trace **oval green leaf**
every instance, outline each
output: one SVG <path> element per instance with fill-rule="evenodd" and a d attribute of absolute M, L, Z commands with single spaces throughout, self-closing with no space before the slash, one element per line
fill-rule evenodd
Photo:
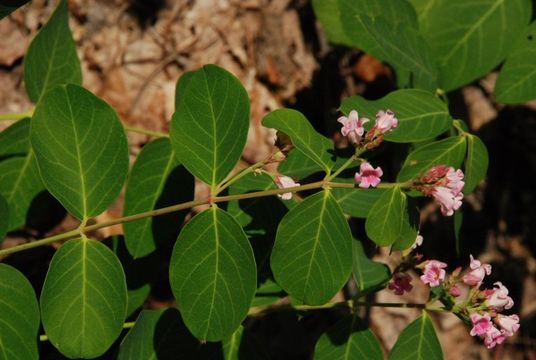
<path fill-rule="evenodd" d="M 183 228 L 174 247 L 170 267 L 170 285 L 179 305 L 185 323 L 195 337 L 203 340 L 218 341 L 230 335 L 236 330 L 247 314 L 256 289 L 256 266 L 253 252 L 244 231 L 231 215 L 215 206 L 197 215 Z"/>
<path fill-rule="evenodd" d="M 214 65 L 206 65 L 201 69 L 190 74 L 184 79 L 187 83 L 183 86 L 179 83 L 180 100 L 173 116 L 170 134 L 176 157 L 195 177 L 214 187 L 227 176 L 239 160 L 245 145 L 249 124 L 249 116 L 250 112 L 248 95 L 238 79 L 225 70 Z"/>
<path fill-rule="evenodd" d="M 472 193 L 475 188 L 486 175 L 489 162 L 489 158 L 487 149 L 484 143 L 476 136 L 468 133 L 467 138 L 467 156 L 465 160 L 464 170 L 465 176 L 464 180 L 465 182 L 463 193 L 467 194 Z"/>
<path fill-rule="evenodd" d="M 298 149 L 306 156 L 320 166 L 324 171 L 329 172 L 332 168 L 334 164 L 334 151 L 332 142 L 317 132 L 301 112 L 291 109 L 278 109 L 266 115 L 262 121 L 262 124 L 267 127 L 276 129 L 288 135 L 291 139 L 294 146 Z"/>
<path fill-rule="evenodd" d="M 21 227 L 26 223 L 27 215 L 31 205 L 32 201 L 39 193 L 45 189 L 41 179 L 34 154 L 31 149 L 26 156 L 16 156 L 0 162 L 0 193 L 6 200 L 10 209 L 10 214 L 8 231 L 14 230 Z"/>
<path fill-rule="evenodd" d="M 38 334 L 40 322 L 39 308 L 34 290 L 29 282 L 22 273 L 10 266 L 0 263 L 0 311 L 1 315 L 0 326 L 0 360 L 31 360 L 39 358 L 38 349 Z"/>
<path fill-rule="evenodd" d="M 407 201 L 406 195 L 401 191 L 400 187 L 396 186 L 385 191 L 370 210 L 365 225 L 365 229 L 368 237 L 379 246 L 385 246 L 392 245 L 399 237 L 402 232 Z"/>
<path fill-rule="evenodd" d="M 48 21 L 40 30 L 36 36 L 32 41 L 24 58 L 24 77 L 28 95 L 31 100 L 35 103 L 49 90 L 57 85 L 70 83 L 80 85 L 82 82 L 82 76 L 80 62 L 77 55 L 76 48 L 68 23 L 68 9 L 66 0 L 60 0 L 59 5 Z"/>
<path fill-rule="evenodd" d="M 402 226 L 400 234 L 397 240 L 393 244 L 391 250 L 398 251 L 402 251 L 410 248 L 415 242 L 418 234 L 420 223 L 420 215 L 419 208 L 417 207 L 415 199 L 407 196 L 407 202 L 402 215 L 403 217 Z"/>
<path fill-rule="evenodd" d="M 8 230 L 9 220 L 9 211 L 8 204 L 4 197 L 0 195 L 0 243 L 2 242 Z"/>
<path fill-rule="evenodd" d="M 442 350 L 429 315 L 423 311 L 423 315 L 411 323 L 402 331 L 388 357 L 389 360 L 439 360 L 443 359 L 443 355 Z"/>
<path fill-rule="evenodd" d="M 351 243 L 352 239 L 351 231 L 342 211 L 329 191 L 322 191 L 307 198 L 289 211 L 282 220 L 278 228 L 276 238 L 271 257 L 271 265 L 275 280 L 288 294 L 306 304 L 315 305 L 323 304 L 330 300 L 341 288 L 348 279 L 352 263 Z"/>
<path fill-rule="evenodd" d="M 43 325 L 50 342 L 64 355 L 70 358 L 94 358 L 104 353 L 120 335 L 125 318 L 127 303 L 127 294 L 125 278 L 120 262 L 110 249 L 97 241 L 84 238 L 68 241 L 57 251 L 52 260 L 44 283 L 40 301 Z"/>
<path fill-rule="evenodd" d="M 27 154 L 30 148 L 29 136 L 30 126 L 30 118 L 25 118 L 18 121 L 0 133 L 0 159 L 2 158 L 14 156 L 22 156 Z"/>
<path fill-rule="evenodd" d="M 160 138 L 148 144 L 143 147 L 132 169 L 127 185 L 125 195 L 124 216 L 132 215 L 175 204 L 186 202 L 193 199 L 194 185 L 194 179 L 180 166 L 174 155 L 169 138 Z M 150 217 L 123 224 L 126 245 L 133 258 L 139 258 L 148 255 L 156 249 L 158 244 L 171 244 L 176 238 L 186 213 L 182 211 L 157 217 Z"/>
<path fill-rule="evenodd" d="M 432 139 L 450 129 L 453 122 L 448 110 L 447 105 L 429 92 L 417 89 L 402 89 L 390 93 L 384 97 L 378 100 L 372 101 L 367 100 L 359 96 L 350 97 L 344 100 L 341 105 L 341 111 L 347 115 L 352 110 L 357 110 L 359 114 L 370 119 L 374 119 L 377 112 L 382 109 L 389 109 L 394 112 L 399 122 L 399 126 L 391 132 L 384 135 L 386 140 L 394 142 L 417 142 Z M 367 125 L 369 129 L 373 124 L 370 122 Z"/>
<path fill-rule="evenodd" d="M 376 189 L 372 188 L 368 189 L 354 188 L 356 189 L 346 188 L 334 188 L 332 191 L 334 197 L 341 207 L 344 213 L 359 218 L 366 218 L 370 210 L 374 204 L 380 197 L 384 193 L 385 189 Z M 341 181 L 338 177 L 336 181 Z M 353 182 L 353 179 L 348 179 Z"/>
<path fill-rule="evenodd" d="M 454 136 L 419 147 L 408 155 L 397 177 L 397 181 L 402 182 L 410 180 L 416 176 L 425 172 L 435 165 L 443 164 L 458 168 L 462 163 L 466 154 L 466 136 Z"/>
<path fill-rule="evenodd" d="M 359 296 L 362 296 L 373 291 L 384 288 L 391 278 L 391 274 L 388 266 L 382 263 L 370 260 L 364 250 L 362 243 L 358 240 L 353 240 L 352 245 L 353 263 L 352 270 L 353 276 L 357 284 Z"/>
<path fill-rule="evenodd" d="M 349 316 L 338 322 L 320 337 L 315 347 L 314 360 L 349 360 L 354 359 L 383 360 L 383 355 L 380 343 L 371 330 L 366 325 L 363 321 L 356 316 Z"/>
<path fill-rule="evenodd" d="M 536 98 L 536 63 L 534 60 L 536 57 L 536 22 L 533 22 L 517 43 L 508 56 L 502 68 L 496 83 L 494 91 L 498 101 L 509 104 L 522 103 Z"/>
<path fill-rule="evenodd" d="M 441 0 L 432 2 L 425 15 L 419 17 L 421 32 L 432 49 L 432 54 L 438 63 L 440 72 L 440 82 L 443 89 L 449 91 L 469 83 L 489 72 L 508 56 L 520 33 L 524 33 L 532 13 L 530 0 L 480 0 L 476 1 L 458 0 Z"/>
<path fill-rule="evenodd" d="M 70 213 L 80 219 L 84 219 L 100 214 L 116 199 L 124 183 L 128 170 L 128 146 L 125 132 L 114 110 L 105 102 L 80 86 L 74 85 L 57 86 L 44 95 L 35 110 L 30 133 L 31 142 L 36 155 L 41 176 L 46 187 L 62 204 Z"/>

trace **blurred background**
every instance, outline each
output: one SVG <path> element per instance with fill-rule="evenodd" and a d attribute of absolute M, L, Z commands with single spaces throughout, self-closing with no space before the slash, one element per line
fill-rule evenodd
<path fill-rule="evenodd" d="M 238 77 L 249 93 L 252 113 L 247 145 L 242 159 L 245 164 L 265 159 L 273 149 L 274 132 L 260 125 L 265 113 L 284 106 L 301 110 L 319 131 L 343 146 L 337 119 L 340 100 L 353 94 L 376 100 L 397 88 L 393 69 L 356 49 L 330 46 L 308 0 L 69 0 L 70 24 L 82 64 L 84 86 L 111 104 L 125 124 L 167 132 L 173 111 L 176 81 L 183 73 L 209 63 L 218 64 Z M 518 335 L 490 352 L 470 336 L 468 329 L 453 315 L 434 316 L 434 320 L 446 359 L 536 359 L 536 238 L 536 101 L 515 107 L 497 104 L 491 94 L 497 74 L 491 74 L 449 95 L 452 116 L 466 121 L 471 131 L 479 136 L 489 148 L 490 164 L 487 180 L 464 201 L 459 256 L 455 250 L 453 219 L 442 217 L 433 205 L 424 204 L 422 233 L 425 243 L 419 250 L 427 258 L 435 258 L 448 263 L 451 270 L 458 266 L 467 266 L 471 254 L 492 265 L 494 270 L 485 285 L 501 280 L 508 288 L 515 302 L 514 311 L 521 316 L 522 326 Z M 33 107 L 24 90 L 22 62 L 29 43 L 54 10 L 57 1 L 34 0 L 0 22 L 0 113 L 24 112 Z M 318 311 L 302 316 L 291 313 L 274 314 L 253 319 L 247 323 L 247 330 L 262 342 L 261 350 L 269 359 L 309 359 L 319 336 L 341 316 L 337 311 Z M 77 225 L 48 194 L 42 194 L 34 206 L 38 214 L 28 228 L 10 235 L 2 247 L 65 231 Z M 419 313 L 410 309 L 373 308 L 364 313 L 386 352 L 392 347 L 399 333 Z M 53 249 L 40 248 L 6 259 L 29 277 L 39 293 Z M 396 172 L 407 151 L 405 147 L 386 144 L 378 163 L 391 174 Z M 164 274 L 153 286 L 146 308 L 173 305 Z M 426 301 L 427 290 L 414 281 L 415 291 L 402 299 L 385 290 L 377 294 L 377 301 Z M 367 252 L 377 260 L 395 266 L 397 258 L 365 241 Z M 150 139 L 145 135 L 129 133 L 131 161 Z M 99 216 L 98 220 L 120 217 L 122 213 L 122 198 L 111 209 Z M 121 228 L 106 228 L 93 236 L 104 238 L 121 233 Z M 351 220 L 357 234 L 363 234 L 361 220 Z M 195 196 L 202 196 L 208 190 L 197 183 Z M 53 351 L 44 345 L 44 353 L 55 356 Z M 2 121 L 0 130 L 11 124 Z"/>

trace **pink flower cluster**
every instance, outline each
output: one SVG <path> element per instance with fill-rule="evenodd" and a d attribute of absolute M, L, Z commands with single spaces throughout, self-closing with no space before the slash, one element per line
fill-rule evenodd
<path fill-rule="evenodd" d="M 426 173 L 418 178 L 414 183 L 415 187 L 425 195 L 432 197 L 440 206 L 442 214 L 446 216 L 452 216 L 455 210 L 459 209 L 462 203 L 463 195 L 462 190 L 465 184 L 463 180 L 464 178 L 464 174 L 462 170 L 451 167 L 444 165 L 439 165 L 433 167 Z"/>
<path fill-rule="evenodd" d="M 504 315 L 499 312 L 512 308 L 513 300 L 508 294 L 508 289 L 500 282 L 495 282 L 493 289 L 479 289 L 486 275 L 491 275 L 491 265 L 483 263 L 470 255 L 470 270 L 460 278 L 461 268 L 455 269 L 446 281 L 445 263 L 435 260 L 429 260 L 417 266 L 423 269 L 423 274 L 420 278 L 424 283 L 434 287 L 442 285 L 445 292 L 454 298 L 460 297 L 462 293 L 459 287 L 462 283 L 469 287 L 467 299 L 459 303 L 457 313 L 469 320 L 472 325 L 470 334 L 482 338 L 486 347 L 491 348 L 503 342 L 519 329 L 519 317 L 515 315 Z"/>

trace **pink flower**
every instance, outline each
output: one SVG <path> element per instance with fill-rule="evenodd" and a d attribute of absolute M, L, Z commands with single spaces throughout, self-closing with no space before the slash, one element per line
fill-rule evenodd
<path fill-rule="evenodd" d="M 518 330 L 520 326 L 519 323 L 519 319 L 518 315 L 512 315 L 508 316 L 502 315 L 499 314 L 495 319 L 495 323 L 500 326 L 500 327 L 506 336 L 513 336 L 514 333 Z"/>
<path fill-rule="evenodd" d="M 390 131 L 398 126 L 398 119 L 395 117 L 393 112 L 389 110 L 385 111 L 381 110 L 376 114 L 376 119 L 375 128 L 382 134 L 386 133 L 386 132 Z"/>
<path fill-rule="evenodd" d="M 458 287 L 454 285 L 449 290 L 449 294 L 453 296 L 454 297 L 459 297 L 461 295 L 461 291 Z"/>
<path fill-rule="evenodd" d="M 440 282 L 444 280 L 446 273 L 444 269 L 448 264 L 435 260 L 428 260 L 425 264 L 423 271 L 423 275 L 419 278 L 426 284 L 428 284 L 432 287 L 439 286 Z"/>
<path fill-rule="evenodd" d="M 491 265 L 487 264 L 481 264 L 480 260 L 475 260 L 471 254 L 470 257 L 470 265 L 471 271 L 463 277 L 463 282 L 468 285 L 472 287 L 476 286 L 480 286 L 485 276 L 491 274 Z"/>
<path fill-rule="evenodd" d="M 509 309 L 513 306 L 514 302 L 508 295 L 509 291 L 505 286 L 503 286 L 501 282 L 497 282 L 493 284 L 497 287 L 493 287 L 491 294 L 488 295 L 487 301 L 489 306 L 494 309 L 498 311 L 505 309 Z"/>
<path fill-rule="evenodd" d="M 357 144 L 360 142 L 365 130 L 363 125 L 371 120 L 364 118 L 359 119 L 357 111 L 352 110 L 347 117 L 343 116 L 339 117 L 337 121 L 342 124 L 341 132 L 343 136 L 348 137 L 348 140 L 353 144 Z"/>
<path fill-rule="evenodd" d="M 300 185 L 299 183 L 295 183 L 292 178 L 285 176 L 276 176 L 275 181 L 276 185 L 281 189 L 295 187 Z M 292 192 L 287 192 L 289 193 L 278 194 L 278 196 L 284 200 L 290 200 L 292 197 Z"/>
<path fill-rule="evenodd" d="M 411 248 L 412 249 L 416 249 L 417 247 L 422 245 L 423 241 L 423 236 L 422 236 L 418 233 L 415 241 Z"/>
<path fill-rule="evenodd" d="M 495 327 L 493 326 L 488 329 L 488 330 L 484 336 L 484 342 L 485 346 L 489 349 L 494 347 L 497 344 L 501 344 L 506 339 L 506 335 Z"/>
<path fill-rule="evenodd" d="M 411 278 L 408 274 L 401 272 L 395 272 L 393 275 L 392 280 L 389 284 L 389 289 L 393 290 L 396 295 L 403 295 L 404 291 L 408 292 L 408 293 L 412 290 L 413 286 L 411 284 Z"/>
<path fill-rule="evenodd" d="M 493 326 L 489 313 L 484 313 L 484 316 L 477 313 L 472 313 L 470 317 L 473 327 L 470 332 L 470 336 L 482 336 L 486 334 Z"/>
<path fill-rule="evenodd" d="M 440 206 L 442 214 L 446 216 L 452 216 L 455 210 L 457 210 L 461 207 L 462 203 L 463 194 L 461 192 L 454 194 L 452 190 L 446 187 L 441 186 L 437 186 L 432 190 L 432 195 L 436 201 Z"/>
<path fill-rule="evenodd" d="M 447 172 L 446 177 L 447 181 L 446 186 L 447 187 L 452 190 L 453 195 L 458 195 L 462 190 L 465 184 L 463 180 L 464 176 L 464 172 L 460 169 L 456 170 L 452 167 L 450 167 Z"/>
<path fill-rule="evenodd" d="M 355 174 L 355 183 L 359 183 L 359 187 L 364 188 L 369 188 L 370 186 L 375 187 L 379 184 L 381 180 L 380 178 L 383 174 L 382 168 L 378 167 L 375 170 L 369 162 L 363 162 L 360 166 L 360 172 Z"/>

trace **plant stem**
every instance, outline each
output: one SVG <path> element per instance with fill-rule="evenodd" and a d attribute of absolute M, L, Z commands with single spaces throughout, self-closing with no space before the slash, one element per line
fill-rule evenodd
<path fill-rule="evenodd" d="M 131 126 L 123 124 L 124 127 L 126 131 L 143 134 L 154 137 L 159 137 L 157 138 L 164 137 L 169 137 L 169 135 L 165 133 L 157 131 L 150 130 L 138 127 Z"/>
<path fill-rule="evenodd" d="M 123 325 L 123 329 L 129 329 L 135 326 L 135 322 L 125 322 Z M 41 341 L 48 341 L 48 336 L 45 334 L 41 335 L 39 337 L 40 342 Z"/>
<path fill-rule="evenodd" d="M 246 168 L 239 172 L 234 176 L 226 182 L 224 181 L 221 185 L 217 186 L 216 190 L 216 194 L 218 194 L 234 183 L 238 180 L 250 173 L 253 172 L 258 169 L 263 167 L 266 163 L 267 162 L 263 160 L 256 163 Z"/>
<path fill-rule="evenodd" d="M 22 251 L 56 242 L 81 236 L 82 233 L 86 234 L 99 229 L 115 225 L 166 214 L 202 205 L 269 196 L 291 192 L 295 192 L 323 188 L 323 187 L 336 188 L 355 188 L 355 184 L 319 181 L 316 182 L 290 188 L 266 190 L 242 194 L 222 196 L 218 196 L 211 199 L 200 199 L 174 205 L 132 215 L 106 221 L 96 224 L 86 226 L 63 233 L 35 241 L 0 250 L 0 257 Z M 407 183 L 385 183 L 378 186 L 380 188 L 388 188 L 396 186 L 405 187 L 411 186 Z"/>
<path fill-rule="evenodd" d="M 16 113 L 12 113 L 0 114 L 0 121 L 15 120 L 19 120 L 27 117 L 31 117 L 33 113 L 33 108 L 32 110 L 24 112 Z"/>

